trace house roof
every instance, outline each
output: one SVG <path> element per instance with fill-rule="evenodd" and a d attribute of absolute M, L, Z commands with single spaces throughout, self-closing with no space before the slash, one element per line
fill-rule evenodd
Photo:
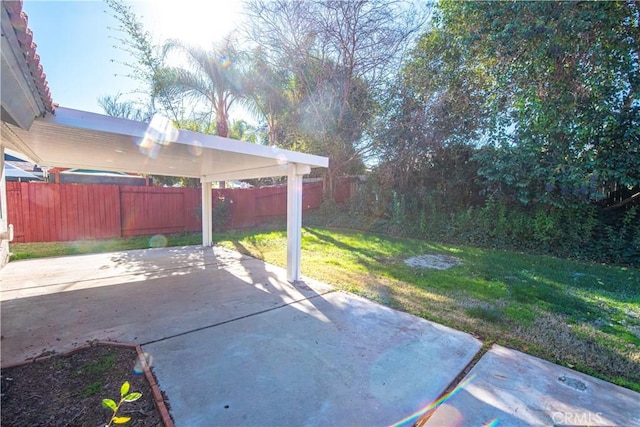
<path fill-rule="evenodd" d="M 207 181 L 217 181 L 256 178 L 286 175 L 291 162 L 307 167 L 307 173 L 313 167 L 328 167 L 328 158 L 199 133 L 174 128 L 169 120 L 156 116 L 149 123 L 145 123 L 66 108 L 58 107 L 55 115 L 48 115 L 36 119 L 28 131 L 8 124 L 10 131 L 5 134 L 5 145 L 23 153 L 42 166 L 79 168 L 201 178 Z"/>
<path fill-rule="evenodd" d="M 12 150 L 7 150 L 4 155 L 5 165 L 8 171 L 9 167 L 23 171 L 39 179 L 43 177 L 43 172 L 41 168 L 36 164 L 28 160 L 23 158 L 16 153 Z M 12 176 L 11 174 L 6 176 Z M 27 177 L 26 175 L 21 177 Z"/>
<path fill-rule="evenodd" d="M 33 33 L 28 27 L 28 15 L 22 10 L 23 0 L 15 1 L 6 1 L 2 0 L 2 5 L 8 16 L 10 24 L 13 30 L 20 49 L 26 66 L 42 104 L 41 107 L 46 112 L 53 112 L 54 106 L 45 73 L 38 54 L 36 52 L 37 46 L 33 39 Z M 3 27 L 3 34 L 5 29 Z"/>
<path fill-rule="evenodd" d="M 32 173 L 35 172 L 42 172 L 41 169 L 37 170 L 35 170 L 39 167 L 35 164 L 30 162 L 24 161 L 19 161 L 5 160 L 5 165 L 10 165 L 21 170 Z"/>
<path fill-rule="evenodd" d="M 42 178 L 35 175 L 19 168 L 9 163 L 5 163 L 5 176 L 9 179 L 16 178 L 14 179 L 35 180 L 42 180 Z"/>

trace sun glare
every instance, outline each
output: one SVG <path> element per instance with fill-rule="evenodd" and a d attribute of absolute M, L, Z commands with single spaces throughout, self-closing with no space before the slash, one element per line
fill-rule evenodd
<path fill-rule="evenodd" d="M 136 9 L 143 18 L 145 26 L 159 42 L 168 39 L 179 39 L 189 44 L 200 45 L 205 48 L 210 46 L 212 42 L 219 40 L 239 26 L 241 19 L 242 1 L 211 1 L 185 0 L 178 2 L 160 0 L 162 1 L 134 3 Z"/>

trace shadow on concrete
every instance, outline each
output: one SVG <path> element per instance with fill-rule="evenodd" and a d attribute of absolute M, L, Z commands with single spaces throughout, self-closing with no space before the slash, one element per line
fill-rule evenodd
<path fill-rule="evenodd" d="M 155 373 L 162 389 L 167 393 L 176 425 L 331 425 L 340 424 L 359 425 L 390 424 L 434 401 L 480 349 L 480 342 L 468 335 L 333 289 L 327 285 L 310 280 L 290 285 L 283 269 L 219 248 L 188 247 L 136 251 L 85 258 L 71 257 L 44 264 L 42 280 L 47 283 L 44 294 L 21 297 L 15 283 L 11 284 L 13 298 L 2 301 L 2 364 L 6 364 L 34 357 L 45 351 L 65 351 L 88 340 L 110 340 L 140 343 L 153 358 Z M 37 282 L 37 260 L 19 265 Z M 94 268 L 94 280 L 87 274 Z"/>
<path fill-rule="evenodd" d="M 22 262 L 25 272 L 38 282 L 38 274 L 42 274 L 47 284 L 35 289 L 43 294 L 23 297 L 17 294 L 16 285 L 10 285 L 15 297 L 2 302 L 2 363 L 6 364 L 37 356 L 45 351 L 63 351 L 89 340 L 112 340 L 145 343 L 215 325 L 320 295 L 307 285 L 299 290 L 282 280 L 277 271 L 267 271 L 262 262 L 244 257 L 230 251 L 224 251 L 214 254 L 212 248 L 167 248 L 107 254 L 108 268 L 117 274 L 100 275 L 107 269 L 97 270 L 96 278 L 76 280 L 77 270 L 83 270 L 83 257 L 75 258 L 79 268 L 60 272 L 56 278 L 55 263 L 43 271 L 33 268 L 39 261 Z M 27 290 L 34 290 L 34 286 L 28 285 Z M 11 292 L 2 290 L 5 297 Z M 251 265 L 245 268 L 243 260 Z"/>

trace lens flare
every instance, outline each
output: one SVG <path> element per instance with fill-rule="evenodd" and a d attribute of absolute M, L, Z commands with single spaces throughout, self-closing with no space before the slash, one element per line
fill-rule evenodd
<path fill-rule="evenodd" d="M 226 57 L 222 57 L 221 60 L 221 66 L 224 68 L 228 68 L 230 65 L 231 67 L 231 61 L 230 59 Z"/>
<path fill-rule="evenodd" d="M 202 155 L 203 151 L 203 147 L 201 142 L 196 140 L 194 140 L 188 149 L 190 154 L 194 156 L 194 157 L 198 157 Z"/>
<path fill-rule="evenodd" d="M 157 248 L 166 247 L 168 243 L 168 239 L 164 236 L 159 234 L 152 236 L 149 240 L 149 247 L 152 248 Z"/>
<path fill-rule="evenodd" d="M 280 167 L 281 166 L 286 165 L 288 160 L 285 154 L 281 152 L 281 150 L 276 146 L 271 146 L 271 151 L 275 154 L 276 160 L 276 161 Z"/>
<path fill-rule="evenodd" d="M 153 117 L 147 128 L 143 137 L 138 144 L 139 150 L 144 154 L 151 158 L 157 158 L 161 147 L 170 145 L 178 136 L 178 131 L 174 126 L 171 120 L 156 114 Z"/>
<path fill-rule="evenodd" d="M 406 418 L 399 421 L 391 425 L 390 427 L 403 427 L 412 425 L 428 412 L 433 411 L 463 389 L 474 380 L 476 375 L 474 374 L 454 388 L 451 392 L 447 393 L 437 400 L 415 412 Z M 494 420 L 495 424 L 490 424 L 491 427 L 497 425 L 498 419 Z"/>
<path fill-rule="evenodd" d="M 133 370 L 134 374 L 141 374 L 144 372 L 144 368 L 145 364 L 148 368 L 151 368 L 153 363 L 153 358 L 151 354 L 147 352 L 145 352 L 137 356 L 134 366 Z"/>

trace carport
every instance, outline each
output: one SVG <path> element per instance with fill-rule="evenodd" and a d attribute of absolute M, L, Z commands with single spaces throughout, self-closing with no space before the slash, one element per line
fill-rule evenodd
<path fill-rule="evenodd" d="M 2 124 L 2 136 L 0 140 L 0 238 L 2 242 L 1 267 L 8 252 L 7 241 L 11 233 L 6 214 L 6 195 L 4 171 L 4 148 L 21 152 L 40 166 L 81 168 L 98 170 L 199 178 L 202 184 L 202 245 L 210 247 L 212 243 L 212 182 L 219 181 L 287 176 L 287 280 L 294 282 L 299 280 L 302 207 L 302 177 L 316 167 L 328 167 L 328 158 L 291 151 L 178 129 L 166 118 L 155 115 L 149 123 L 145 123 L 60 107 L 53 103 L 44 72 L 20 2 L 2 2 L 1 15 L 2 42 L 1 61 L 2 96 L 1 100 Z"/>
<path fill-rule="evenodd" d="M 202 184 L 202 214 L 203 246 L 211 246 L 212 222 L 212 182 L 220 181 L 280 176 L 287 176 L 287 277 L 290 282 L 298 280 L 300 273 L 300 254 L 302 206 L 302 177 L 316 167 L 328 167 L 328 158 L 239 141 L 175 128 L 170 121 L 157 115 L 148 123 L 134 121 L 59 107 L 55 111 L 35 120 L 28 131 L 8 124 L 10 131 L 2 141 L 7 147 L 22 152 L 41 165 L 60 167 L 70 167 L 149 174 L 199 178 Z"/>

